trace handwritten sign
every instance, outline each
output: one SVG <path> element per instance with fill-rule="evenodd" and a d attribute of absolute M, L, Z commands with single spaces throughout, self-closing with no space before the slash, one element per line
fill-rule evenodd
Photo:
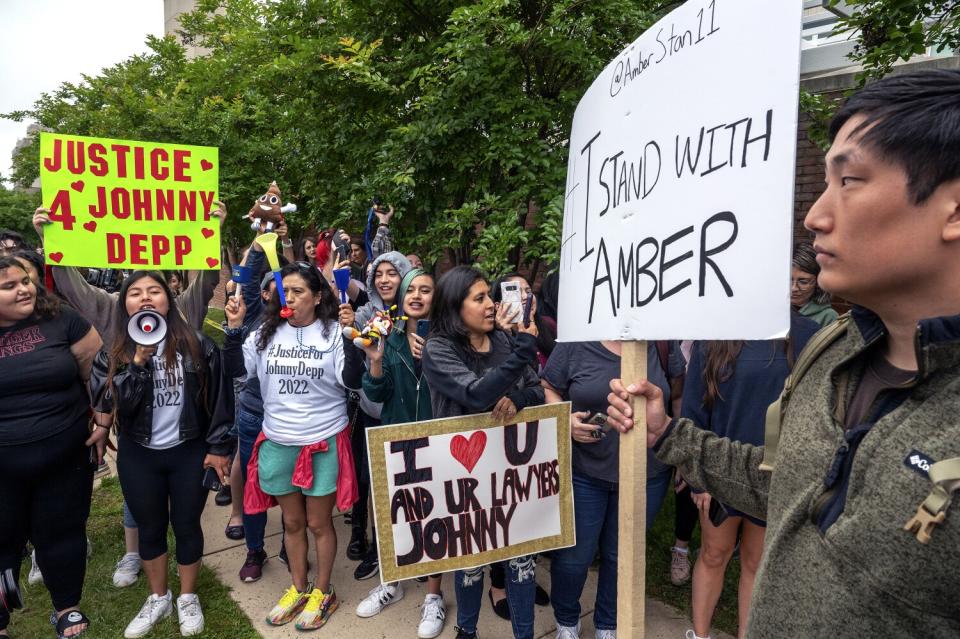
<path fill-rule="evenodd" d="M 387 582 L 471 567 L 575 544 L 570 462 L 569 403 L 536 407 L 519 412 L 516 425 L 495 425 L 490 414 L 436 420 L 367 429 L 367 437 L 376 523 L 382 581 Z"/>
<path fill-rule="evenodd" d="M 763 339 L 784 336 L 789 326 L 789 282 L 800 58 L 801 1 L 773 2 L 766 0 L 690 0 L 646 31 L 603 70 L 578 105 L 571 132 L 560 269 L 559 339 L 563 341 L 665 339 Z"/>
<path fill-rule="evenodd" d="M 40 143 L 40 171 L 43 206 L 50 209 L 52 224 L 44 231 L 47 263 L 76 266 L 139 269 L 214 269 L 220 266 L 220 232 L 218 219 L 210 215 L 217 197 L 218 173 L 218 148 L 62 135 L 42 132 Z"/>

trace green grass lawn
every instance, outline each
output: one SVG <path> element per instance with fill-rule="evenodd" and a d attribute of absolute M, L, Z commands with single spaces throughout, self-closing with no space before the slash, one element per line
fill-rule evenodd
<path fill-rule="evenodd" d="M 671 583 L 669 574 L 671 561 L 670 548 L 674 542 L 675 494 L 671 489 L 647 537 L 646 554 L 646 587 L 648 596 L 668 604 L 682 611 L 690 619 L 692 614 L 691 603 L 691 582 L 679 587 L 675 586 Z M 717 607 L 713 622 L 713 630 L 721 630 L 736 637 L 737 623 L 737 588 L 740 569 L 739 562 L 735 559 L 730 562 L 726 572 L 724 589 Z M 700 544 L 700 529 L 697 525 L 691 545 L 695 550 Z M 691 556 L 695 558 L 695 552 Z"/>
<path fill-rule="evenodd" d="M 146 580 L 142 573 L 136 585 L 122 589 L 114 588 L 111 580 L 115 562 L 123 555 L 122 497 L 118 481 L 114 478 L 104 479 L 102 487 L 94 493 L 91 515 L 88 524 L 88 535 L 93 545 L 93 554 L 88 564 L 81 608 L 92 622 L 83 639 L 115 639 L 122 636 L 127 623 L 136 615 L 149 593 Z M 202 636 L 208 639 L 257 639 L 259 635 L 234 601 L 229 596 L 229 589 L 218 581 L 210 570 L 202 568 L 198 590 L 205 617 L 205 631 Z M 13 613 L 8 630 L 12 639 L 39 639 L 56 636 L 49 620 L 52 607 L 48 593 L 42 584 L 30 587 L 25 581 L 31 563 L 27 557 L 22 566 L 21 583 L 25 598 L 26 607 Z M 171 617 L 161 622 L 148 636 L 152 639 L 172 639 L 181 637 L 175 611 Z M 169 572 L 170 587 L 176 596 L 179 588 L 175 563 L 171 557 Z M 170 548 L 176 548 L 171 537 Z"/>

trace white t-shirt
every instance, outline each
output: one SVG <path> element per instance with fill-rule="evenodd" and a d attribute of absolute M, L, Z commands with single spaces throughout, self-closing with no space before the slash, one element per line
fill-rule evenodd
<path fill-rule="evenodd" d="M 264 410 L 263 433 L 273 442 L 285 445 L 309 445 L 337 434 L 347 426 L 347 406 L 346 391 L 343 384 L 344 353 L 340 326 L 335 322 L 328 322 L 328 337 L 323 337 L 323 322 L 319 320 L 308 326 L 296 329 L 285 322 L 281 323 L 265 349 L 257 353 L 256 344 L 260 334 L 259 330 L 249 336 L 243 345 L 244 359 L 248 378 L 255 376 L 259 379 Z"/>
<path fill-rule="evenodd" d="M 168 371 L 166 361 L 163 356 L 165 341 L 161 343 L 152 359 L 154 396 L 153 401 L 151 438 L 147 448 L 156 449 L 167 449 L 180 444 L 179 426 L 184 400 L 184 390 L 183 357 L 178 353 L 176 371 Z"/>

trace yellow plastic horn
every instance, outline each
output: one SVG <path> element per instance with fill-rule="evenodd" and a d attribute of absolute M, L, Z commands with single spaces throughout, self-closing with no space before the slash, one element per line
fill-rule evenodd
<path fill-rule="evenodd" d="M 259 235 L 254 241 L 261 246 L 272 271 L 276 272 L 280 270 L 280 267 L 276 248 L 278 235 L 272 232 Z"/>

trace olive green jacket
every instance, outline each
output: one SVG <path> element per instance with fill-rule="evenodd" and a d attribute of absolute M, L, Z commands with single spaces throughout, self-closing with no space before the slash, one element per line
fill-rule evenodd
<path fill-rule="evenodd" d="M 936 462 L 960 456 L 960 316 L 921 321 L 917 334 L 918 378 L 904 401 L 874 424 L 858 446 L 845 476 L 848 482 L 841 513 L 827 526 L 810 518 L 826 490 L 824 481 L 846 443 L 843 415 L 863 368 L 863 353 L 884 339 L 883 323 L 868 311 L 855 308 L 849 330 L 817 358 L 796 387 L 786 409 L 773 473 L 758 470 L 765 448 L 732 442 L 700 429 L 688 420 L 676 420 L 656 445 L 658 459 L 677 468 L 692 486 L 709 491 L 727 505 L 768 521 L 763 559 L 755 582 L 747 638 L 818 637 L 845 638 L 879 637 L 960 638 L 960 503 L 947 510 L 945 520 L 934 528 L 926 545 L 904 528 L 934 486 L 918 466 L 917 453 Z"/>

